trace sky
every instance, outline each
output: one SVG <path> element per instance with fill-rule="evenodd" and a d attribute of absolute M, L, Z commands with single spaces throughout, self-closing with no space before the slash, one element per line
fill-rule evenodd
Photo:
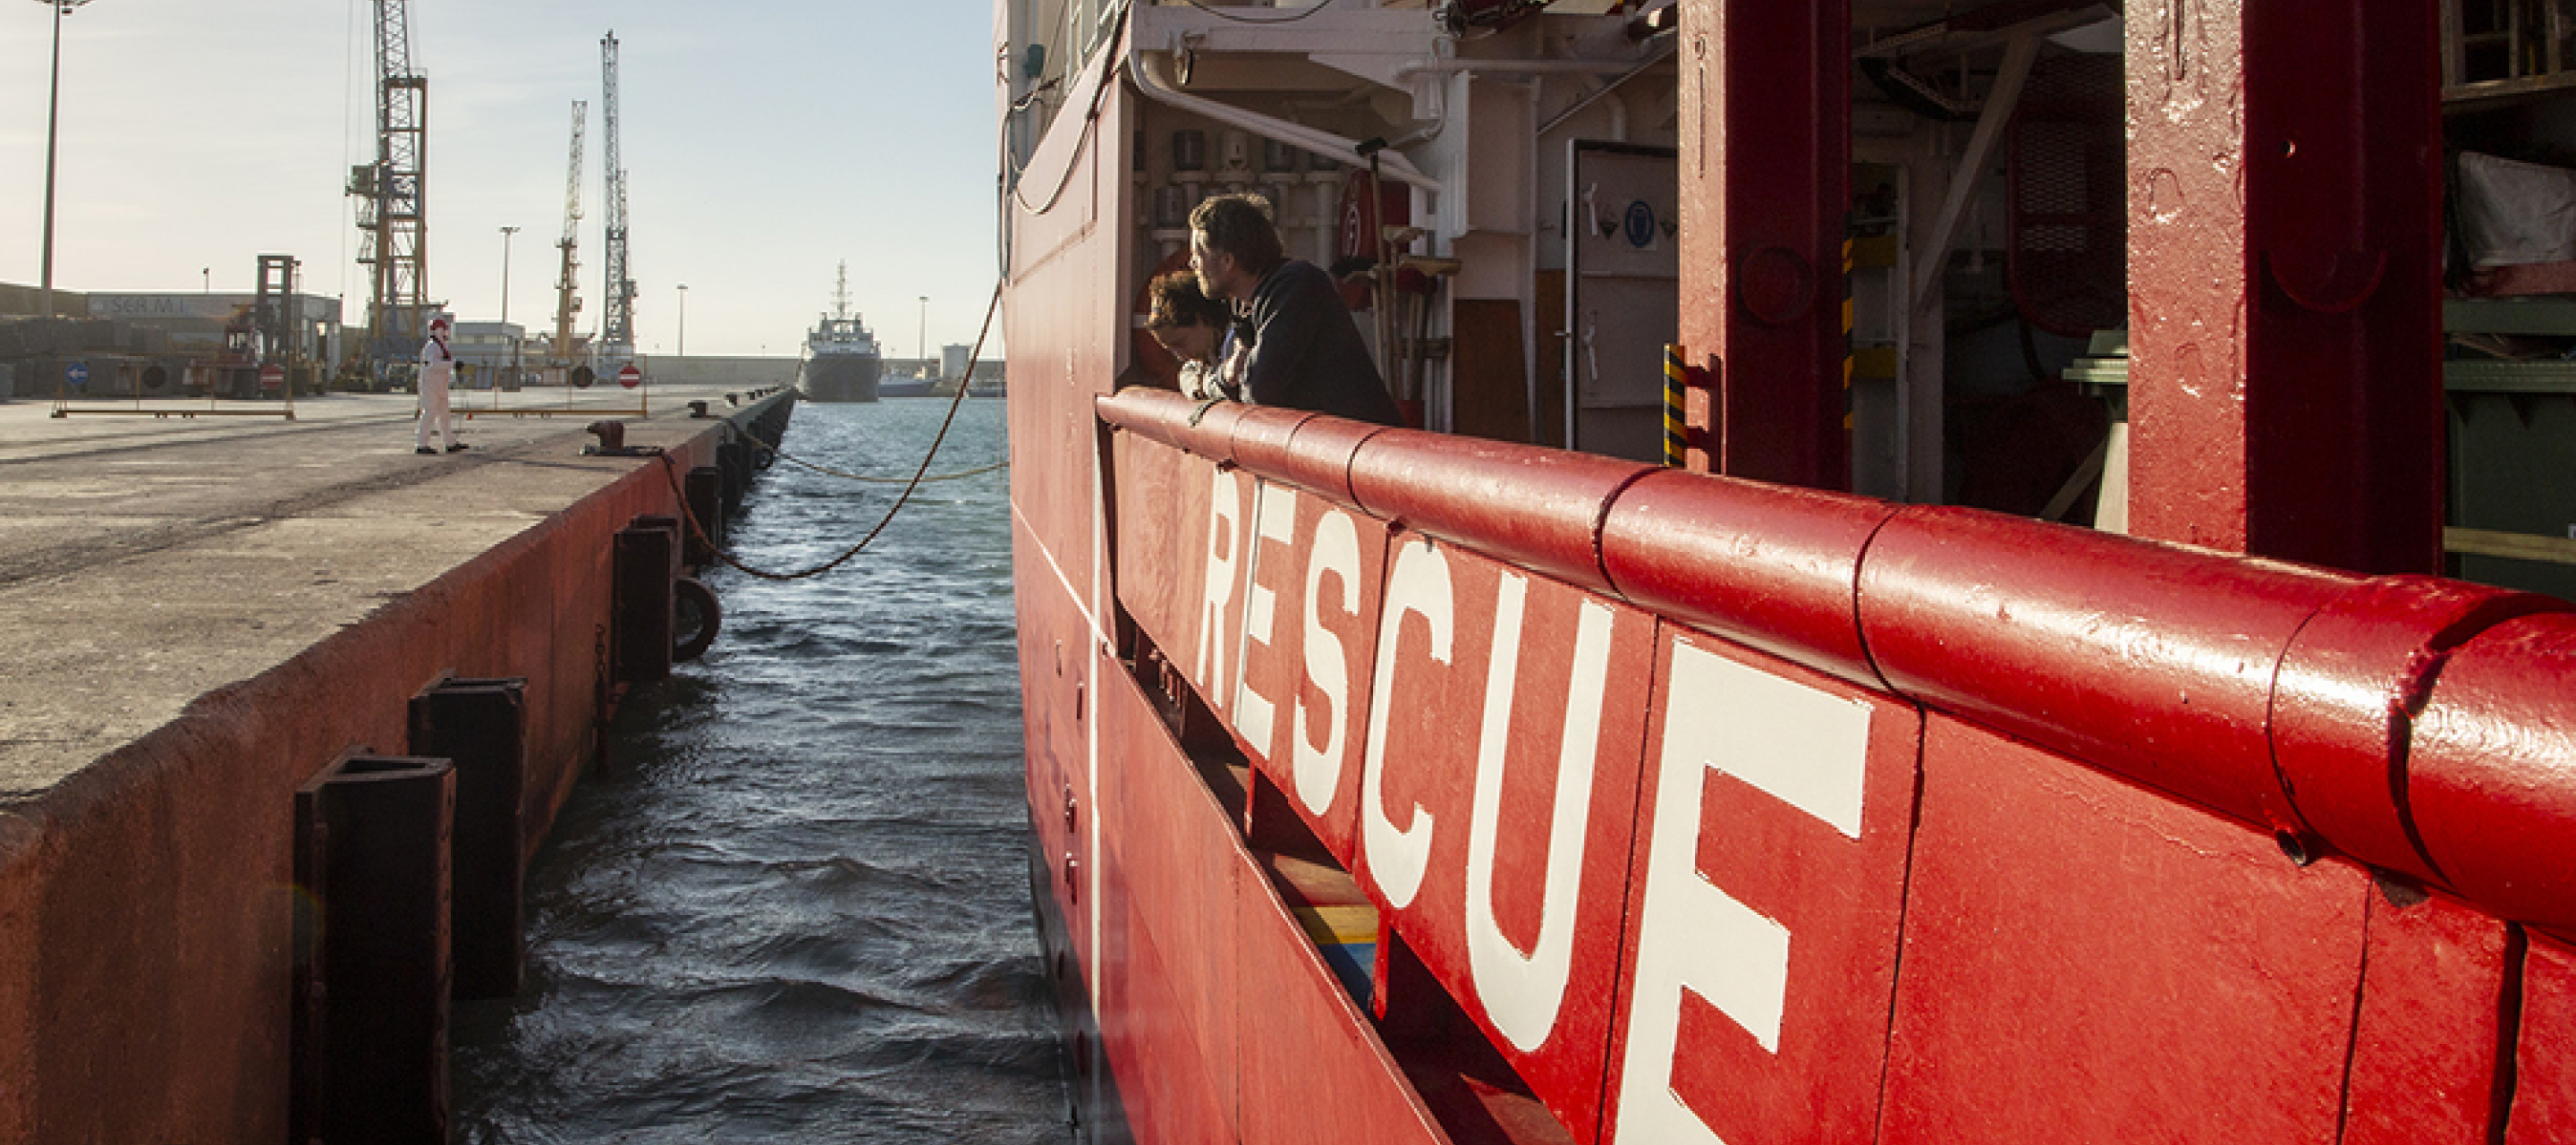
<path fill-rule="evenodd" d="M 629 253 L 639 350 L 697 355 L 794 355 L 819 314 L 831 308 L 837 263 L 848 260 L 851 301 L 892 357 L 974 341 L 996 282 L 993 16 L 988 0 L 546 0 L 408 0 L 413 70 L 427 77 L 427 293 L 464 321 L 491 321 L 501 314 L 505 225 L 522 228 L 508 243 L 509 318 L 533 330 L 552 328 L 574 99 L 590 102 L 582 189 L 580 330 L 595 330 L 604 307 L 601 37 L 619 38 L 620 145 L 629 180 Z M 374 0 L 95 0 L 64 17 L 53 285 L 83 292 L 252 291 L 261 253 L 299 257 L 306 293 L 343 297 L 346 320 L 362 321 L 366 289 L 346 172 L 374 158 Z M 54 15 L 44 2 L 0 1 L 0 283 L 40 281 L 48 66 Z"/>

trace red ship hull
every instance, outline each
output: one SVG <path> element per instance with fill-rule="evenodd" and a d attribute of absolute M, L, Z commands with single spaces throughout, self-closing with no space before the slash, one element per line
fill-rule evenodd
<path fill-rule="evenodd" d="M 1738 137 L 1684 134 L 1683 200 L 1682 336 L 1725 362 L 1686 402 L 1691 465 L 1674 467 L 1117 388 L 1141 259 L 1127 230 L 1144 190 L 1121 161 L 1139 97 L 1104 50 L 1079 74 L 1011 196 L 1009 324 L 1015 547 L 1035 889 L 1092 1138 L 1160 1142 L 2552 1141 L 2576 1131 L 2576 610 L 2556 598 L 2424 576 L 2439 550 L 2438 455 L 2386 462 L 2437 489 L 2378 518 L 2271 508 L 2274 486 L 2397 481 L 2353 456 L 2427 404 L 2388 350 L 2422 334 L 2371 328 L 2373 309 L 2434 298 L 2425 251 L 2398 251 L 2357 306 L 2247 319 L 2236 399 L 2205 403 L 2171 341 L 2205 302 L 2163 249 L 2135 257 L 2136 359 L 2139 537 L 1820 489 L 1847 468 L 1830 308 L 1746 293 L 1831 291 L 1763 268 L 1825 265 L 1840 230 L 1830 98 L 1791 96 Z M 1682 4 L 1682 36 L 1740 71 L 1682 80 L 1685 103 L 1841 60 L 1851 27 L 1822 5 Z M 2286 451 L 2268 386 L 2282 338 L 2351 351 L 2354 416 Z M 2180 239 L 2132 218 L 2131 247 L 2259 241 L 2276 189 Z M 2258 454 L 2228 499 L 2167 490 L 2184 455 Z M 1785 131 L 1803 164 L 1726 183 L 1726 158 Z M 2278 29 L 2253 28 L 2235 60 L 2261 109 Z M 1753 24 L 1809 53 L 1761 64 L 1726 55 Z M 2211 127 L 2133 122 L 2132 162 Z M 2135 41 L 2146 6 L 2130 5 L 2131 69 L 2165 48 Z M 2231 6 L 2183 7 L 2194 20 L 2251 22 Z"/>

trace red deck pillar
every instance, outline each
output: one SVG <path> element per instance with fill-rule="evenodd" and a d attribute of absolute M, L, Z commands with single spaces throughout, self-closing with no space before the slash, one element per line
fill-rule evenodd
<path fill-rule="evenodd" d="M 2262 5 L 2230 0 L 2134 0 L 2128 7 L 2132 472 L 2131 531 L 2138 535 L 2375 573 L 2440 571 L 2445 433 L 2439 367 L 2440 132 L 2435 4 Z"/>
<path fill-rule="evenodd" d="M 1841 306 L 1841 252 L 1849 179 L 1849 10 L 1847 0 L 1684 0 L 1679 58 L 1682 107 L 1680 180 L 1684 226 L 1679 238 L 1684 269 L 1680 332 L 1694 359 L 1714 353 L 1722 365 L 1708 413 L 1719 472 L 1800 486 L 1845 489 L 1849 482 Z"/>

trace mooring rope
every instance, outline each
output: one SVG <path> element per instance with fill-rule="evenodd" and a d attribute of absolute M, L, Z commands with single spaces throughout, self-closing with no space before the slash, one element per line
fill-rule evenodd
<path fill-rule="evenodd" d="M 812 568 L 790 573 L 773 572 L 750 566 L 715 544 L 711 533 L 691 510 L 677 477 L 676 464 L 667 453 L 662 454 L 662 467 L 689 530 L 725 564 L 753 577 L 773 581 L 793 581 L 819 576 L 856 557 L 873 543 L 898 516 L 918 488 L 932 479 L 927 474 L 955 420 L 970 386 L 962 380 L 939 429 L 916 471 L 892 506 L 864 537 L 836 557 Z M 978 362 L 1003 296 L 1006 280 L 997 284 L 976 343 L 968 358 L 970 380 L 973 363 Z"/>

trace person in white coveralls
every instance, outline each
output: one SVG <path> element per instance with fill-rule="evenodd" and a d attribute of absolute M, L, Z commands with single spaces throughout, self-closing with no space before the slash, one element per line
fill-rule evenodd
<path fill-rule="evenodd" d="M 439 452 L 428 443 L 433 422 L 441 437 L 445 452 L 453 453 L 468 448 L 456 440 L 451 420 L 449 395 L 454 373 L 454 354 L 449 345 L 450 323 L 444 316 L 432 320 L 419 356 L 418 391 L 421 407 L 415 432 L 417 454 L 434 455 Z"/>

